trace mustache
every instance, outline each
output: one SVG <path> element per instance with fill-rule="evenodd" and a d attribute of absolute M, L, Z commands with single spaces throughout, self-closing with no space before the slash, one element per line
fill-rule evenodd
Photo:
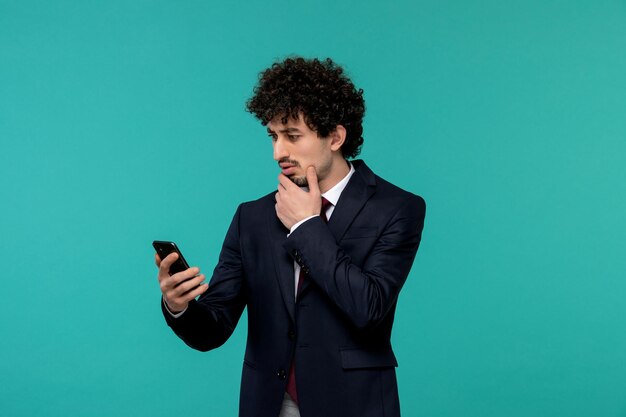
<path fill-rule="evenodd" d="M 283 163 L 287 163 L 296 167 L 300 167 L 300 165 L 298 161 L 289 159 L 287 158 L 282 158 L 276 163 L 280 164 Z"/>

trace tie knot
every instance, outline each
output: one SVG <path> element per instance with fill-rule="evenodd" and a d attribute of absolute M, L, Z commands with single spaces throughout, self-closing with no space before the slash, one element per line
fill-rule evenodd
<path fill-rule="evenodd" d="M 324 212 L 333 204 L 325 198 L 323 197 L 320 199 L 322 200 L 322 204 L 321 211 Z"/>
<path fill-rule="evenodd" d="M 329 221 L 328 220 L 326 213 L 327 209 L 333 204 L 327 200 L 327 199 L 323 197 L 321 198 L 322 202 L 322 205 L 320 215 L 323 221 L 325 222 Z"/>

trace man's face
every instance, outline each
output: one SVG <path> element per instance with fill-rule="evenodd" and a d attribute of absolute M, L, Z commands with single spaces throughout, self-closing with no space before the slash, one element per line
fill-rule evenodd
<path fill-rule="evenodd" d="M 282 123 L 281 117 L 277 117 L 268 123 L 267 128 L 268 134 L 272 139 L 274 159 L 278 162 L 282 173 L 288 177 L 299 186 L 308 186 L 306 175 L 306 169 L 311 165 L 316 168 L 318 182 L 322 182 L 331 170 L 332 162 L 331 139 L 318 137 L 317 132 L 310 129 L 304 121 L 301 113 L 298 119 L 289 118 L 285 124 Z"/>

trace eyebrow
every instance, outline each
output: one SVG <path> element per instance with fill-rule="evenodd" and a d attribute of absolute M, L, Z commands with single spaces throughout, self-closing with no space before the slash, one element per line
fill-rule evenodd
<path fill-rule="evenodd" d="M 293 127 L 289 127 L 291 128 L 282 129 L 277 132 L 284 133 L 303 133 L 298 129 Z M 268 127 L 267 130 L 268 133 L 275 133 L 272 129 Z"/>

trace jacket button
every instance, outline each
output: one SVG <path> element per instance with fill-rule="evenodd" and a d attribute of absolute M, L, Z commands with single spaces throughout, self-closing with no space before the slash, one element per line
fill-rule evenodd
<path fill-rule="evenodd" d="M 279 369 L 277 372 L 277 377 L 280 379 L 285 380 L 286 378 L 286 371 L 283 369 Z"/>
<path fill-rule="evenodd" d="M 296 335 L 295 331 L 292 329 L 291 328 L 288 332 L 288 337 L 290 340 L 294 340 Z"/>

